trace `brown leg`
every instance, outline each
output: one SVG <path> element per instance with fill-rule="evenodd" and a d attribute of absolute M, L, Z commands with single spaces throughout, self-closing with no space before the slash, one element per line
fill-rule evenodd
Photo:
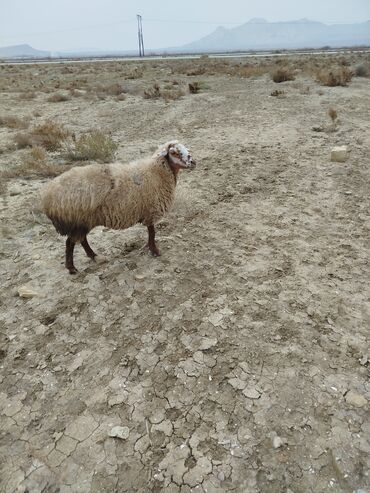
<path fill-rule="evenodd" d="M 160 256 L 160 252 L 157 247 L 155 243 L 155 230 L 154 225 L 151 225 L 147 227 L 148 231 L 148 246 L 150 251 L 153 256 Z"/>
<path fill-rule="evenodd" d="M 68 270 L 69 270 L 70 274 L 74 274 L 78 271 L 77 270 L 74 265 L 73 260 L 73 255 L 75 243 L 69 236 L 66 241 L 66 261 L 65 265 Z"/>
<path fill-rule="evenodd" d="M 87 239 L 86 235 L 85 237 L 81 242 L 81 244 L 85 251 L 88 257 L 94 260 L 96 256 L 96 254 L 91 248 L 87 240 Z"/>

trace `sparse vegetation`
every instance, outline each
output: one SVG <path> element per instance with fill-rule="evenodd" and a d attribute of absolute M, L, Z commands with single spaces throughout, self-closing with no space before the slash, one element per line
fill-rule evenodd
<path fill-rule="evenodd" d="M 55 93 L 47 98 L 47 101 L 50 102 L 64 102 L 69 100 L 69 97 L 65 94 L 59 93 Z"/>
<path fill-rule="evenodd" d="M 283 82 L 295 80 L 295 77 L 292 70 L 288 67 L 282 67 L 277 69 L 273 72 L 271 76 L 273 81 L 276 83 L 281 83 Z"/>
<path fill-rule="evenodd" d="M 29 119 L 16 117 L 17 116 L 0 116 L 0 127 L 4 126 L 5 127 L 13 129 L 24 129 L 28 128 L 29 124 Z"/>
<path fill-rule="evenodd" d="M 188 84 L 189 92 L 192 94 L 197 94 L 200 90 L 200 83 L 198 81 L 194 81 L 194 82 Z"/>
<path fill-rule="evenodd" d="M 323 69 L 319 70 L 316 76 L 317 81 L 321 84 L 325 86 L 333 87 L 338 86 L 347 86 L 352 79 L 353 73 L 349 68 L 344 66 L 339 68 L 329 69 Z"/>
<path fill-rule="evenodd" d="M 369 62 L 365 62 L 357 65 L 356 66 L 354 70 L 354 75 L 357 77 L 370 77 L 370 64 Z"/>
<path fill-rule="evenodd" d="M 156 82 L 152 87 L 144 91 L 144 98 L 147 99 L 158 99 L 162 96 L 160 87 Z"/>
<path fill-rule="evenodd" d="M 21 148 L 40 146 L 44 147 L 47 151 L 56 151 L 61 149 L 63 144 L 69 136 L 70 132 L 66 130 L 63 126 L 50 120 L 42 124 L 36 126 L 26 133 L 20 133 L 16 134 L 14 139 L 18 147 Z"/>
<path fill-rule="evenodd" d="M 331 131 L 335 131 L 337 126 L 338 120 L 338 115 L 337 110 L 331 107 L 330 107 L 328 111 L 328 115 L 330 118 L 332 123 L 331 127 Z"/>
<path fill-rule="evenodd" d="M 47 154 L 42 146 L 35 146 L 25 152 L 22 157 L 20 165 L 4 171 L 0 174 L 0 182 L 13 178 L 19 177 L 24 178 L 53 177 L 58 175 L 70 168 L 70 165 L 58 165 L 49 161 L 48 162 Z"/>
<path fill-rule="evenodd" d="M 71 160 L 76 161 L 84 161 L 93 160 L 104 163 L 113 161 L 118 145 L 117 143 L 113 141 L 111 137 L 98 130 L 93 130 L 81 136 L 77 139 L 74 139 L 72 145 L 68 144 L 66 147 L 66 157 Z"/>
<path fill-rule="evenodd" d="M 102 85 L 100 84 L 96 86 L 93 90 L 93 91 L 97 93 L 99 97 L 112 96 L 117 96 L 124 93 L 126 91 L 125 90 L 122 85 L 118 83 L 113 83 L 115 84 Z"/>
<path fill-rule="evenodd" d="M 139 79 L 143 77 L 144 71 L 143 69 L 138 67 L 135 67 L 125 75 L 125 79 L 130 80 L 130 79 L 132 80 Z"/>
<path fill-rule="evenodd" d="M 33 91 L 27 91 L 20 93 L 19 98 L 19 99 L 27 101 L 29 101 L 36 98 L 36 93 Z"/>
<path fill-rule="evenodd" d="M 285 92 L 286 91 L 277 89 L 271 92 L 271 96 L 276 97 L 283 97 L 285 94 Z"/>

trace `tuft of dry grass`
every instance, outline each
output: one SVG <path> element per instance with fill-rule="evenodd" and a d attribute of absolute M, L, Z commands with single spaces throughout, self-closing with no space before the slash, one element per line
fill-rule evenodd
<path fill-rule="evenodd" d="M 172 89 L 170 90 L 166 90 L 162 91 L 161 95 L 163 99 L 167 102 L 172 100 L 176 100 L 182 98 L 180 97 L 184 96 L 184 91 L 180 89 Z"/>
<path fill-rule="evenodd" d="M 285 96 L 285 92 L 286 91 L 277 89 L 271 92 L 271 96 L 276 97 L 281 97 Z"/>
<path fill-rule="evenodd" d="M 275 83 L 281 83 L 283 82 L 295 80 L 295 78 L 292 70 L 288 67 L 280 67 L 275 70 L 271 75 L 272 79 Z"/>
<path fill-rule="evenodd" d="M 29 120 L 25 118 L 22 119 L 18 117 L 8 115 L 10 116 L 5 116 L 1 117 L 0 115 L 0 127 L 2 126 L 7 127 L 13 129 L 24 129 L 28 128 L 29 124 Z"/>
<path fill-rule="evenodd" d="M 194 82 L 188 84 L 189 92 L 192 94 L 197 94 L 200 90 L 200 83 L 198 81 L 194 81 Z"/>
<path fill-rule="evenodd" d="M 341 86 L 345 87 L 352 80 L 353 72 L 349 68 L 345 67 L 341 67 L 334 69 L 329 70 L 327 69 L 322 69 L 317 72 L 316 77 L 317 81 L 321 84 L 325 86 L 332 87 Z"/>
<path fill-rule="evenodd" d="M 47 100 L 49 102 L 64 102 L 69 100 L 69 98 L 67 95 L 60 93 L 55 93 L 48 97 Z"/>
<path fill-rule="evenodd" d="M 358 64 L 354 69 L 354 75 L 357 77 L 370 77 L 370 62 L 363 62 L 365 63 Z"/>
<path fill-rule="evenodd" d="M 143 77 L 144 71 L 143 69 L 138 67 L 134 67 L 132 70 L 125 75 L 125 79 L 130 80 L 134 80 L 139 79 Z"/>
<path fill-rule="evenodd" d="M 40 146 L 44 147 L 47 151 L 56 151 L 61 149 L 63 144 L 70 135 L 70 132 L 61 125 L 50 120 L 42 124 L 36 126 L 26 133 L 19 133 L 15 135 L 14 139 L 18 147 L 21 148 Z"/>
<path fill-rule="evenodd" d="M 26 91 L 21 93 L 20 92 L 19 99 L 27 101 L 31 100 L 36 98 L 36 93 L 33 91 Z"/>
<path fill-rule="evenodd" d="M 34 146 L 30 150 L 26 151 L 22 157 L 22 161 L 20 165 L 14 168 L 4 171 L 0 174 L 2 181 L 13 178 L 23 178 L 27 179 L 31 178 L 48 177 L 54 177 L 71 168 L 71 165 L 58 165 L 48 162 L 46 153 L 43 147 L 39 146 Z"/>
<path fill-rule="evenodd" d="M 118 145 L 111 137 L 106 135 L 98 130 L 93 130 L 81 136 L 77 139 L 74 139 L 73 145 L 66 145 L 66 157 L 73 161 L 82 161 L 93 160 L 105 163 L 113 161 Z"/>
<path fill-rule="evenodd" d="M 160 87 L 157 83 L 155 83 L 152 88 L 150 88 L 144 91 L 144 98 L 147 99 L 159 99 L 162 95 Z"/>
<path fill-rule="evenodd" d="M 106 96 L 119 96 L 119 95 L 124 93 L 126 91 L 125 90 L 121 84 L 116 83 L 114 84 L 104 85 L 100 84 L 96 85 L 92 90 L 92 92 L 95 92 L 98 96 L 98 97 L 102 98 Z"/>
<path fill-rule="evenodd" d="M 330 109 L 329 107 L 328 114 L 334 124 L 338 117 L 337 111 L 333 108 L 331 107 Z"/>

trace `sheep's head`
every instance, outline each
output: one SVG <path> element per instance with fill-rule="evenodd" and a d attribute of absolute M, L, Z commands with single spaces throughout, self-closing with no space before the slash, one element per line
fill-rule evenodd
<path fill-rule="evenodd" d="M 183 169 L 191 170 L 195 168 L 196 164 L 189 151 L 184 145 L 176 141 L 172 141 L 167 143 L 162 147 L 160 149 L 158 154 L 160 157 L 164 157 L 168 159 L 170 166 L 176 170 Z"/>

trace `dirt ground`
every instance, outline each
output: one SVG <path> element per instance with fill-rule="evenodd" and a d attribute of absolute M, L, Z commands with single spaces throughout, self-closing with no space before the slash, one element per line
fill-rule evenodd
<path fill-rule="evenodd" d="M 31 117 L 31 125 L 50 118 L 79 133 L 94 127 L 109 132 L 119 145 L 117 160 L 125 162 L 151 153 L 160 144 L 175 137 L 189 147 L 198 163 L 196 170 L 179 176 L 175 208 L 158 224 L 158 243 L 163 255 L 153 260 L 145 250 L 146 230 L 141 225 L 125 231 L 94 230 L 89 236 L 92 246 L 107 259 L 93 264 L 78 247 L 74 260 L 80 273 L 71 277 L 63 266 L 64 242 L 38 208 L 38 189 L 50 178 L 21 176 L 2 182 L 1 213 L 0 491 L 5 493 L 130 492 L 351 493 L 370 492 L 370 386 L 369 375 L 370 271 L 369 258 L 370 202 L 370 78 L 354 78 L 348 87 L 323 87 L 302 72 L 292 81 L 276 85 L 267 74 L 245 78 L 223 74 L 191 76 L 171 72 L 171 62 L 159 62 L 137 79 L 122 80 L 130 89 L 122 102 L 110 96 L 100 98 L 74 97 L 64 102 L 47 102 L 48 94 L 39 89 L 69 77 L 112 78 L 110 70 L 119 65 L 124 73 L 130 63 L 70 65 L 72 73 L 65 75 L 65 66 L 30 66 L 3 68 L 0 114 Z M 202 91 L 173 100 L 145 99 L 133 90 L 174 79 L 185 85 L 189 80 L 202 80 Z M 0 126 L 1 169 L 16 169 L 26 151 L 11 148 L 16 130 Z M 348 145 L 351 155 L 346 163 L 330 162 L 330 149 L 336 145 Z M 330 106 L 338 111 L 337 130 L 332 132 L 327 113 Z M 26 284 L 36 295 L 28 299 L 20 297 L 17 290 Z M 28 86 L 37 96 L 28 100 L 17 97 Z M 55 163 L 64 163 L 60 152 L 48 156 Z M 275 98 L 269 94 L 277 88 L 285 93 Z M 121 438 L 109 436 L 116 425 Z"/>

